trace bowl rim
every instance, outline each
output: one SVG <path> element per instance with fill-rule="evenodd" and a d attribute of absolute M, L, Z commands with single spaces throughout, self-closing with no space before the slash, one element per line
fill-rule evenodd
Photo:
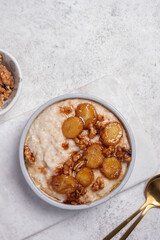
<path fill-rule="evenodd" d="M 87 209 L 98 205 L 108 200 L 118 193 L 126 183 L 128 180 L 131 174 L 134 167 L 136 151 L 135 140 L 131 129 L 125 118 L 123 116 L 117 109 L 110 104 L 106 102 L 106 101 L 95 96 L 83 94 L 72 93 L 70 94 L 66 94 L 52 99 L 47 102 L 39 107 L 31 116 L 25 126 L 20 139 L 19 150 L 19 154 L 20 166 L 25 179 L 33 191 L 42 199 L 46 202 L 56 207 L 64 209 L 73 210 L 78 210 Z M 69 99 L 74 99 L 77 98 L 89 100 L 94 101 L 102 105 L 111 111 L 122 123 L 128 135 L 132 150 L 132 160 L 129 165 L 128 168 L 126 175 L 124 177 L 121 182 L 112 192 L 98 200 L 95 201 L 88 205 L 68 205 L 63 203 L 57 202 L 38 189 L 31 179 L 26 168 L 24 159 L 24 155 L 23 151 L 26 135 L 31 125 L 36 117 L 44 110 L 51 105 L 60 101 L 66 100 Z"/>
<path fill-rule="evenodd" d="M 4 50 L 0 49 L 0 53 L 2 53 L 6 55 L 14 62 L 17 69 L 20 80 L 18 84 L 16 93 L 14 97 L 11 102 L 10 102 L 6 108 L 0 110 L 0 116 L 4 114 L 10 110 L 15 104 L 18 99 L 19 96 L 22 88 L 22 73 L 19 65 L 17 61 L 13 55 L 12 55 L 8 52 Z"/>

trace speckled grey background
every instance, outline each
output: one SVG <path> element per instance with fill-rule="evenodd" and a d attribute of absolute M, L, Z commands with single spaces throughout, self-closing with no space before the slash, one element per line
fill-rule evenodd
<path fill-rule="evenodd" d="M 144 128 L 150 135 L 158 156 L 160 153 L 159 143 L 160 139 L 160 125 L 159 121 L 160 111 L 160 102 L 159 98 L 160 92 L 160 10 L 160 0 L 149 0 L 133 1 L 123 0 L 108 1 L 104 0 L 54 1 L 40 1 L 0 0 L 0 16 L 1 20 L 0 29 L 0 48 L 5 49 L 15 56 L 21 66 L 23 77 L 23 88 L 19 101 L 12 111 L 16 115 L 33 108 L 39 105 L 49 97 L 58 95 L 66 91 L 76 88 L 106 75 L 111 74 L 119 79 L 124 87 L 124 95 L 127 90 L 127 92 Z M 101 239 L 120 222 L 127 217 L 143 203 L 144 199 L 143 194 L 144 184 L 141 184 L 117 196 L 106 204 L 108 211 L 101 204 L 101 217 L 97 218 L 96 208 L 88 210 L 88 218 L 83 219 L 83 211 L 71 219 L 63 222 L 41 233 L 30 238 L 30 240 L 49 239 L 53 238 L 57 240 L 66 239 L 91 239 L 96 240 Z M 156 240 L 160 239 L 160 230 L 159 209 L 153 209 L 147 214 L 143 220 L 128 239 L 132 239 L 137 240 L 141 239 Z M 12 117 L 11 112 L 7 118 Z"/>

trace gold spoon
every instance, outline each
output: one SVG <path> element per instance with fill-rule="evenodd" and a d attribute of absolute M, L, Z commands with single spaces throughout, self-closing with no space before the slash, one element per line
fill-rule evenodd
<path fill-rule="evenodd" d="M 120 239 L 121 240 L 125 240 L 133 230 L 140 221 L 144 216 L 150 208 L 155 207 L 160 207 L 160 174 L 159 174 L 150 179 L 146 186 L 145 191 L 146 201 L 143 206 L 139 208 L 139 209 L 123 222 L 109 234 L 102 240 L 109 240 L 112 238 L 124 227 L 136 216 L 143 210 L 143 212 L 142 213 L 130 227 L 126 232 Z"/>

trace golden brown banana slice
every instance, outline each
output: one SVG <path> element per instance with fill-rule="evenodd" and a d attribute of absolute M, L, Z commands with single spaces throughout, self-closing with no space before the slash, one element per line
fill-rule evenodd
<path fill-rule="evenodd" d="M 111 157 L 109 158 L 105 158 L 105 160 L 103 162 L 102 167 L 102 171 L 107 178 L 110 179 L 117 179 L 120 175 L 122 168 L 121 162 L 115 157 Z"/>
<path fill-rule="evenodd" d="M 88 147 L 85 153 L 85 155 L 87 162 L 87 167 L 94 168 L 94 169 L 99 167 L 102 163 L 104 159 L 104 156 L 102 151 L 102 147 L 101 145 L 97 143 L 94 143 Z"/>
<path fill-rule="evenodd" d="M 107 124 L 106 124 L 105 128 L 101 131 L 101 136 L 102 140 L 105 145 L 116 145 L 120 140 L 123 134 L 123 130 L 121 124 L 118 122 L 111 122 Z"/>
<path fill-rule="evenodd" d="M 77 173 L 76 178 L 79 183 L 83 186 L 86 187 L 90 185 L 94 179 L 94 174 L 92 170 L 92 169 L 85 167 L 83 168 Z"/>
<path fill-rule="evenodd" d="M 84 127 L 87 128 L 91 122 L 92 123 L 94 124 L 96 122 L 97 118 L 97 114 L 95 109 L 93 105 L 89 103 L 81 103 L 83 104 L 79 104 L 76 109 L 75 112 L 76 116 L 82 118 L 82 119 L 84 122 Z"/>
<path fill-rule="evenodd" d="M 77 182 L 75 178 L 71 176 L 67 176 L 63 174 L 62 175 L 56 176 L 55 175 L 52 179 L 52 182 L 51 182 L 53 190 L 58 193 L 63 194 L 69 194 L 75 191 L 76 190 Z"/>
<path fill-rule="evenodd" d="M 71 117 L 67 118 L 64 122 L 62 126 L 62 130 L 63 134 L 66 138 L 74 138 L 76 137 L 82 132 L 83 128 L 83 122 L 80 118 L 76 117 Z"/>

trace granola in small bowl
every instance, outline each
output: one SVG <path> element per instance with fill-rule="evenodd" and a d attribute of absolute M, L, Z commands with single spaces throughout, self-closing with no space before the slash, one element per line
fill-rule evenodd
<path fill-rule="evenodd" d="M 61 100 L 51 104 L 36 116 L 32 124 L 28 126 L 27 134 L 24 140 L 24 152 L 25 166 L 30 179 L 39 191 L 52 201 L 60 203 L 62 205 L 90 206 L 109 195 L 117 189 L 128 175 L 128 170 L 134 158 L 131 141 L 126 128 L 114 112 L 99 102 L 91 99 L 81 98 L 74 98 Z"/>
<path fill-rule="evenodd" d="M 4 114 L 11 109 L 17 100 L 19 96 L 22 84 L 21 83 L 22 78 L 21 73 L 21 71 L 18 63 L 14 57 L 10 54 L 5 51 L 0 49 L 0 115 L 2 115 Z"/>
<path fill-rule="evenodd" d="M 3 65 L 3 59 L 1 54 L 0 57 L 0 109 L 2 106 L 4 101 L 7 100 L 10 95 L 11 94 L 14 87 L 14 80 L 12 74 L 6 67 L 6 66 Z"/>

